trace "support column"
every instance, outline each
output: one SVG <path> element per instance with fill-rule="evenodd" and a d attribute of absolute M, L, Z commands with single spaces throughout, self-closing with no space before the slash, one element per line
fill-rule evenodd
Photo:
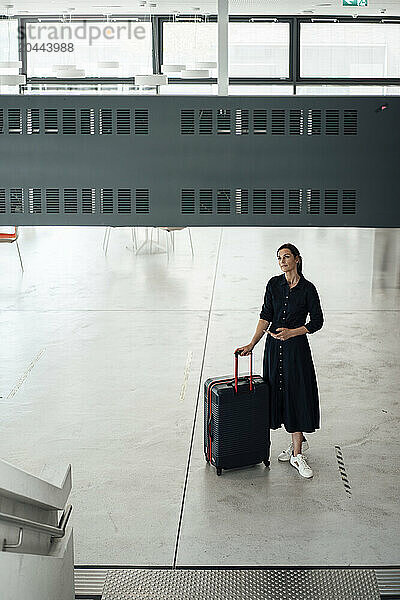
<path fill-rule="evenodd" d="M 229 0 L 218 0 L 218 96 L 228 95 L 228 27 L 229 17 L 228 12 Z"/>

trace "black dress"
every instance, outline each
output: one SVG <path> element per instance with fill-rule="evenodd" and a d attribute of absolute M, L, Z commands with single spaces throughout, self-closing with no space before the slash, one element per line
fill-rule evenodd
<path fill-rule="evenodd" d="M 306 334 L 295 336 L 284 341 L 275 339 L 267 333 L 263 364 L 263 377 L 270 385 L 270 415 L 271 429 L 280 428 L 283 424 L 287 432 L 313 432 L 320 427 L 320 416 L 318 388 L 311 351 Z M 277 334 L 276 327 L 298 328 L 305 325 L 309 333 L 313 333 L 323 326 L 323 316 L 317 291 L 314 285 L 301 274 L 298 283 L 290 290 L 285 274 L 271 278 L 267 284 L 260 318 L 270 322 L 269 330 Z M 306 325 L 306 317 L 309 312 L 310 320 Z"/>

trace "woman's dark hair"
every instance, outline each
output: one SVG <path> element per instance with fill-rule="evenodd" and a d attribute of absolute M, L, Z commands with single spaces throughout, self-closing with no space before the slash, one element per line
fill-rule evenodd
<path fill-rule="evenodd" d="M 302 258 L 299 251 L 293 244 L 289 243 L 280 246 L 277 251 L 277 256 L 279 256 L 279 251 L 282 249 L 286 248 L 290 250 L 294 257 L 299 257 L 299 261 L 297 264 L 297 270 L 298 274 L 302 274 Z"/>

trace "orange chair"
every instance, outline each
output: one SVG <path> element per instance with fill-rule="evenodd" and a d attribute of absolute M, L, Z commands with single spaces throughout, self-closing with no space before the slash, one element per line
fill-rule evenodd
<path fill-rule="evenodd" d="M 24 270 L 21 255 L 18 243 L 18 237 L 19 235 L 17 226 L 14 227 L 14 232 L 12 233 L 0 233 L 0 243 L 11 243 L 16 242 L 16 247 L 17 247 L 21 268 L 23 273 Z"/>

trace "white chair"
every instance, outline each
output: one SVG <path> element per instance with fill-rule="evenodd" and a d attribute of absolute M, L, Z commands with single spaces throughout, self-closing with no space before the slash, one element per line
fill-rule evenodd
<path fill-rule="evenodd" d="M 105 255 L 107 255 L 108 248 L 110 235 L 112 226 L 107 226 L 105 230 L 103 241 L 103 251 L 105 251 Z M 131 227 L 131 233 L 133 246 L 135 253 L 137 248 L 136 229 L 135 227 Z"/>
<path fill-rule="evenodd" d="M 185 229 L 189 230 L 188 231 L 189 238 L 191 249 L 192 257 L 194 257 L 194 253 L 192 239 L 191 232 L 189 227 L 161 227 L 159 228 L 167 232 L 168 239 L 167 248 L 168 257 L 170 244 L 173 252 L 175 248 L 175 231 Z"/>
<path fill-rule="evenodd" d="M 24 272 L 24 270 L 20 251 L 18 241 L 19 234 L 17 225 L 14 228 L 14 232 L 12 233 L 0 233 L 0 243 L 16 243 L 16 247 L 18 252 L 22 272 Z"/>

